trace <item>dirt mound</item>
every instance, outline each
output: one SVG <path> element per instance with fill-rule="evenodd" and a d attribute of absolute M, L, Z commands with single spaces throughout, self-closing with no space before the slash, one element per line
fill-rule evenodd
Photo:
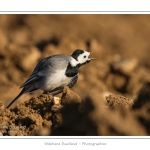
<path fill-rule="evenodd" d="M 61 98 L 48 95 L 44 94 L 39 96 L 40 97 L 32 98 L 30 100 L 18 105 L 10 110 L 4 108 L 3 104 L 1 102 L 0 113 L 0 117 L 1 127 L 0 129 L 1 135 L 137 135 L 150 135 L 149 125 L 149 113 L 150 103 L 144 107 L 140 109 L 132 109 L 133 104 L 133 100 L 121 96 L 115 95 L 111 95 L 106 98 L 107 102 L 102 105 L 97 106 L 96 102 L 89 97 L 85 100 L 81 100 L 81 98 L 67 87 L 65 87 Z M 132 125 L 134 128 L 130 129 Z M 121 105 L 123 107 L 117 107 Z M 115 104 L 117 100 L 117 105 Z M 97 101 L 98 97 L 95 100 Z"/>

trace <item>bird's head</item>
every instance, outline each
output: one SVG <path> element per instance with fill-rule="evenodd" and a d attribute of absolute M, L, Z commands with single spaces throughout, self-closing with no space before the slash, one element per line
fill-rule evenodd
<path fill-rule="evenodd" d="M 72 61 L 72 66 L 77 66 L 77 65 L 81 66 L 85 64 L 91 62 L 89 61 L 97 59 L 95 58 L 89 58 L 89 57 L 92 53 L 93 52 L 88 52 L 84 50 L 76 49 L 78 50 L 75 50 L 71 56 L 77 61 Z"/>

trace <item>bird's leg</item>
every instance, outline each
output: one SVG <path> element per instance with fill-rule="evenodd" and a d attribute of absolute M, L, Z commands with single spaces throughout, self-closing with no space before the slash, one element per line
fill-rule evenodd
<path fill-rule="evenodd" d="M 50 91 L 44 91 L 43 94 L 50 94 Z"/>
<path fill-rule="evenodd" d="M 57 88 L 56 88 L 50 91 L 44 91 L 43 94 L 49 94 L 53 95 L 53 96 L 58 94 L 62 92 L 63 91 L 63 87 L 62 86 Z"/>

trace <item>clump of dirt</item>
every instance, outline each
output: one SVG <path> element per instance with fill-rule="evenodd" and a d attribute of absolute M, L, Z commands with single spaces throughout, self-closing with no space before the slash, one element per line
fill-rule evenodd
<path fill-rule="evenodd" d="M 30 100 L 20 104 L 9 110 L 4 108 L 4 104 L 0 103 L 0 119 L 1 125 L 0 131 L 2 135 L 144 135 L 150 135 L 149 124 L 149 115 L 150 113 L 149 108 L 150 104 L 140 109 L 132 109 L 133 104 L 134 106 L 133 100 L 122 96 L 116 95 L 109 95 L 106 99 L 107 102 L 102 105 L 97 105 L 95 101 L 91 100 L 89 96 L 83 100 L 77 94 L 72 91 L 67 87 L 65 87 L 63 92 L 61 98 L 45 94 L 38 96 L 40 97 L 32 98 Z M 130 129 L 132 125 L 134 128 Z"/>
<path fill-rule="evenodd" d="M 81 99 L 77 94 L 73 92 L 67 87 L 65 87 L 62 95 L 61 99 L 58 97 L 54 97 L 51 95 L 44 94 L 39 96 L 40 97 L 32 98 L 30 100 L 20 104 L 9 110 L 8 109 L 4 109 L 4 106 L 2 102 L 0 104 L 0 109 L 1 121 L 0 119 L 1 125 L 1 130 L 0 132 L 4 135 L 32 135 L 37 134 L 42 132 L 40 131 L 46 128 L 49 128 L 48 133 L 44 133 L 47 134 L 53 132 L 53 128 L 59 127 L 63 124 L 62 111 L 64 116 L 69 115 L 74 121 L 74 118 L 71 113 L 72 112 L 73 113 L 79 109 L 78 106 L 81 105 L 82 100 Z M 69 107 L 69 112 L 64 111 L 64 107 L 66 108 L 68 104 L 70 105 L 71 103 L 72 107 Z M 69 118 L 66 120 L 70 122 Z"/>
<path fill-rule="evenodd" d="M 42 129 L 46 127 L 50 127 L 52 123 L 50 118 L 52 117 L 52 114 L 50 109 L 52 105 L 52 96 L 42 95 L 36 98 L 33 98 L 28 101 L 18 105 L 12 109 L 11 110 L 3 109 L 1 111 L 1 121 L 3 121 L 4 122 L 0 125 L 3 127 L 3 125 L 6 129 L 4 130 L 2 127 L 1 132 L 5 135 L 32 135 L 34 131 Z"/>
<path fill-rule="evenodd" d="M 106 100 L 109 106 L 119 107 L 123 107 L 127 108 L 131 107 L 134 103 L 132 99 L 128 98 L 118 95 L 110 95 L 106 97 Z"/>

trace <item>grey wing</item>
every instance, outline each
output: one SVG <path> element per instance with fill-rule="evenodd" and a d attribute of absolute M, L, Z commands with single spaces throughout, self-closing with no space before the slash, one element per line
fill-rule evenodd
<path fill-rule="evenodd" d="M 37 74 L 41 71 L 42 66 L 43 67 L 46 60 L 47 59 L 44 59 L 40 61 L 37 65 L 32 73 L 29 77 L 25 82 L 25 83 L 20 86 L 20 88 L 25 87 L 25 86 L 38 80 L 42 77 Z"/>
<path fill-rule="evenodd" d="M 48 57 L 44 59 L 39 62 L 30 76 L 24 84 L 20 86 L 22 87 L 19 88 L 25 87 L 25 86 L 30 84 L 38 80 L 44 76 L 47 76 L 49 74 L 50 76 L 50 74 L 55 72 L 57 68 L 58 69 L 61 69 L 59 70 L 66 68 L 67 64 L 69 60 L 68 56 L 67 55 L 59 54 L 61 55 L 56 55 Z M 63 58 L 66 57 L 66 59 Z"/>

